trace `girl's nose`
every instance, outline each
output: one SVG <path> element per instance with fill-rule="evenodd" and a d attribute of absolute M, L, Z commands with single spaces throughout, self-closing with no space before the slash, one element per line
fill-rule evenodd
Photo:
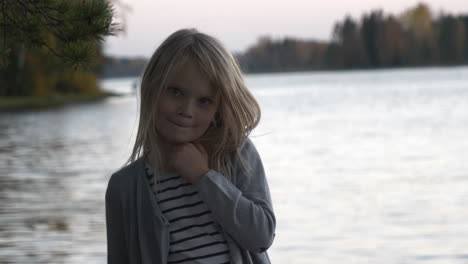
<path fill-rule="evenodd" d="M 181 103 L 178 110 L 178 114 L 184 117 L 191 118 L 193 117 L 194 111 L 194 107 L 195 107 L 194 103 L 189 100 L 185 100 L 187 101 L 181 102 Z"/>

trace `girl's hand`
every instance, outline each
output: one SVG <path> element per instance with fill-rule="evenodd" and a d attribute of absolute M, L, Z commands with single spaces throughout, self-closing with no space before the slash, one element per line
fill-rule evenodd
<path fill-rule="evenodd" d="M 209 170 L 208 165 L 208 155 L 201 144 L 197 143 L 186 143 L 172 147 L 170 154 L 169 161 L 169 166 L 178 172 L 184 179 L 193 184 L 197 183 Z"/>

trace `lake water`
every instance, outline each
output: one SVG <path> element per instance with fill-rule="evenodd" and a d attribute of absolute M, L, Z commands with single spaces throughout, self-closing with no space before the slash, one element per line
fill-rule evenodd
<path fill-rule="evenodd" d="M 468 263 L 468 67 L 400 69 L 390 70 L 248 75 L 245 79 L 262 107 L 262 121 L 251 137 L 261 154 L 268 177 L 277 219 L 276 239 L 269 252 L 273 263 L 317 263 L 321 264 L 356 263 L 398 263 L 449 264 Z M 51 109 L 0 114 L 0 263 L 106 263 L 104 193 L 110 174 L 124 163 L 130 151 L 137 125 L 136 98 L 131 92 L 132 79 L 110 79 L 101 81 L 104 88 L 126 94 L 121 97 L 108 99 L 102 102 L 74 105 Z"/>

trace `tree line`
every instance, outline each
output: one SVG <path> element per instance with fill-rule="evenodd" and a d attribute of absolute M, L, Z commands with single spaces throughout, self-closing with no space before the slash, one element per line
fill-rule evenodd
<path fill-rule="evenodd" d="M 277 40 L 267 37 L 260 38 L 256 44 L 252 46 L 245 52 L 236 55 L 241 64 L 246 72 L 261 72 L 294 71 L 328 69 L 343 69 L 441 65 L 453 65 L 468 64 L 468 15 L 460 15 L 440 14 L 435 18 L 429 7 L 422 3 L 397 16 L 393 15 L 386 15 L 379 9 L 363 15 L 359 21 L 349 16 L 335 24 L 331 42 L 310 41 L 291 38 Z"/>

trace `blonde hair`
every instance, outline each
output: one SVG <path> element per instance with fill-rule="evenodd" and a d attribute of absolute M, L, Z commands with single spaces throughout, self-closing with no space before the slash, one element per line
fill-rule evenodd
<path fill-rule="evenodd" d="M 207 151 L 209 156 L 209 167 L 221 173 L 232 182 L 231 170 L 235 159 L 243 161 L 239 151 L 240 145 L 257 125 L 261 116 L 261 112 L 258 103 L 245 85 L 240 68 L 231 53 L 215 38 L 200 32 L 195 29 L 181 29 L 170 35 L 156 50 L 147 64 L 142 77 L 141 85 L 140 116 L 136 140 L 128 163 L 133 162 L 140 157 L 151 153 L 150 163 L 154 165 L 161 164 L 164 159 L 160 150 L 160 138 L 156 128 L 158 103 L 162 92 L 166 87 L 171 74 L 189 60 L 197 65 L 206 76 L 211 84 L 220 95 L 220 101 L 215 118 L 214 125 L 210 126 L 200 140 Z M 237 155 L 232 155 L 233 151 Z"/>

